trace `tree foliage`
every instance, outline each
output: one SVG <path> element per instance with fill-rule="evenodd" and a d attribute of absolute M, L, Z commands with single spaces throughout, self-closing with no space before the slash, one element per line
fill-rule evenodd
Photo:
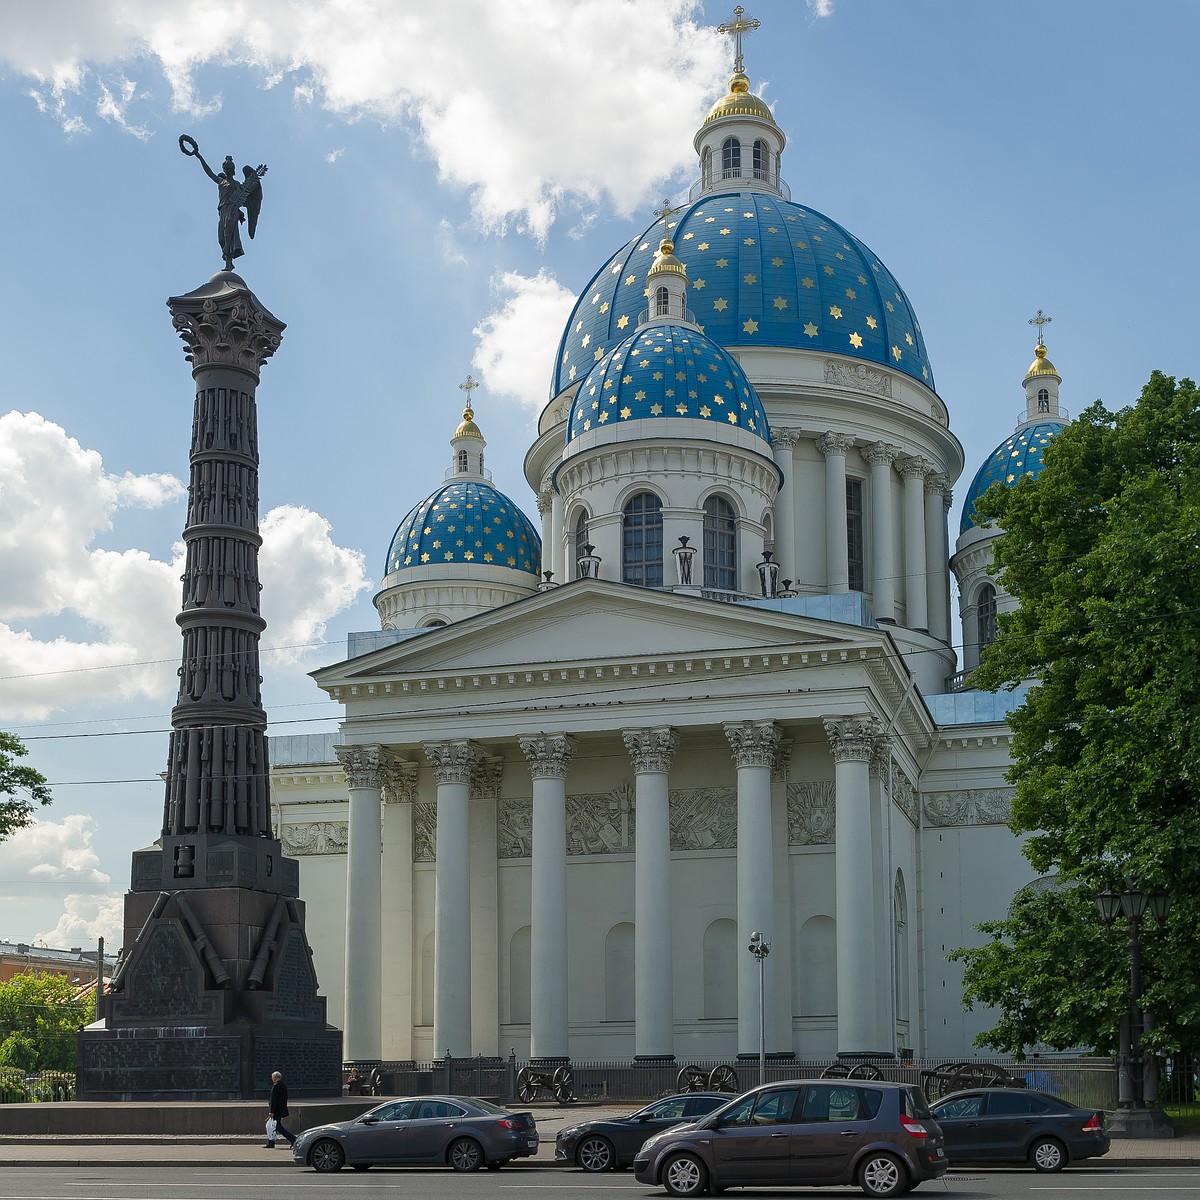
<path fill-rule="evenodd" d="M 16 762 L 28 753 L 21 740 L 0 730 L 0 841 L 6 840 L 13 832 L 32 823 L 35 804 L 46 805 L 51 803 L 50 791 L 44 776 L 33 768 Z"/>
<path fill-rule="evenodd" d="M 95 994 L 90 991 L 79 997 L 67 977 L 26 971 L 0 985 L 0 1067 L 14 1067 L 26 1072 L 74 1071 L 76 1059 L 76 1030 L 95 1019 Z"/>
<path fill-rule="evenodd" d="M 994 569 L 1021 607 L 1000 617 L 999 633 L 973 678 L 978 687 L 997 689 L 1039 680 L 1012 716 L 1013 830 L 1028 835 L 1024 850 L 1036 870 L 1080 884 L 1078 896 L 1063 891 L 1015 901 L 1007 920 L 984 926 L 992 942 L 958 954 L 966 963 L 966 1000 L 1000 1005 L 1001 1019 L 981 1043 L 1015 1051 L 1032 1043 L 1106 1045 L 1128 1000 L 1127 957 L 1115 946 L 1106 959 L 1087 903 L 1105 883 L 1128 876 L 1143 888 L 1168 887 L 1174 904 L 1167 932 L 1147 935 L 1147 955 L 1153 960 L 1158 943 L 1179 955 L 1147 973 L 1144 1002 L 1160 1019 L 1160 1041 L 1200 1047 L 1200 981 L 1183 980 L 1179 966 L 1200 956 L 1200 603 L 1200 397 L 1193 382 L 1153 373 L 1137 404 L 1114 414 L 1095 403 L 1049 444 L 1041 473 L 1010 488 L 995 485 L 977 506 L 981 519 L 1000 523 Z M 1049 985 L 1035 941 L 1040 937 L 1070 965 L 1078 1002 L 1059 1004 L 1041 992 Z"/>

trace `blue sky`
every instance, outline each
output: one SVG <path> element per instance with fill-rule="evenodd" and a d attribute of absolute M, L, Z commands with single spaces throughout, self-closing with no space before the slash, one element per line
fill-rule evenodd
<path fill-rule="evenodd" d="M 23 736 L 56 796 L 35 827 L 0 845 L 0 938 L 78 945 L 100 933 L 116 943 L 130 850 L 156 837 L 178 642 L 178 552 L 192 403 L 190 376 L 163 300 L 197 286 L 218 268 L 214 188 L 176 146 L 190 132 L 214 168 L 224 156 L 269 165 L 260 228 L 238 270 L 289 329 L 259 388 L 264 533 L 265 695 L 274 733 L 332 731 L 337 717 L 305 673 L 340 656 L 346 631 L 378 627 L 371 601 L 394 526 L 442 477 L 469 370 L 495 483 L 537 517 L 521 468 L 569 301 L 610 253 L 648 223 L 662 196 L 680 198 L 698 173 L 690 141 L 703 114 L 725 91 L 733 49 L 714 31 L 733 6 L 672 0 L 439 0 L 439 4 L 233 0 L 166 7 L 155 0 L 48 0 L 0 8 L 0 113 L 11 173 L 0 203 L 6 238 L 0 330 L 0 726 Z M 1038 307 L 1054 317 L 1045 335 L 1071 413 L 1100 397 L 1112 408 L 1132 402 L 1152 369 L 1194 377 L 1197 267 L 1194 47 L 1200 43 L 1200 7 L 1188 0 L 1005 0 L 765 0 L 745 7 L 764 24 L 746 43 L 746 69 L 789 138 L 782 169 L 795 199 L 839 221 L 880 256 L 910 295 L 967 464 L 950 518 L 953 532 L 970 475 L 1017 421 Z"/>

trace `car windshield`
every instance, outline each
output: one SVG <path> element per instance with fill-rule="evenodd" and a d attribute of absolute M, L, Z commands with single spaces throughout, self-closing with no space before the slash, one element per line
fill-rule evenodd
<path fill-rule="evenodd" d="M 502 1106 L 496 1104 L 488 1100 L 476 1097 L 465 1098 L 466 1102 L 476 1107 L 485 1113 L 497 1115 L 506 1115 L 511 1111 Z"/>
<path fill-rule="evenodd" d="M 679 1118 L 683 1116 L 687 1102 L 687 1098 L 683 1096 L 676 1096 L 660 1100 L 648 1105 L 631 1115 L 635 1117 L 644 1117 L 648 1119 L 658 1119 Z"/>

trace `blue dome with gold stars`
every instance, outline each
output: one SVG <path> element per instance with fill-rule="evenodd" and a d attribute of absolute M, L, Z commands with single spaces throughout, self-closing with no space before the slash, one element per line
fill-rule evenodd
<path fill-rule="evenodd" d="M 770 445 L 770 430 L 761 401 L 739 364 L 723 349 L 694 327 L 669 322 L 648 324 L 620 342 L 591 368 L 574 399 L 567 435 L 568 444 L 589 430 L 620 426 L 636 420 L 669 421 L 691 419 L 709 426 L 699 436 L 719 436 L 713 427 L 743 430 Z"/>
<path fill-rule="evenodd" d="M 934 382 L 918 322 L 905 293 L 876 255 L 837 223 L 815 211 L 766 192 L 731 192 L 705 196 L 682 210 L 666 228 L 687 271 L 689 305 L 705 334 L 723 347 L 769 346 L 811 349 L 856 358 L 905 373 L 932 389 Z M 654 226 L 619 250 L 594 276 L 575 306 L 560 343 L 552 385 L 552 396 L 582 379 L 601 358 L 636 327 L 639 313 L 646 308 L 645 283 L 659 240 Z"/>
<path fill-rule="evenodd" d="M 541 552 L 540 537 L 529 519 L 509 498 L 484 481 L 449 481 L 411 510 L 400 523 L 390 543 L 385 570 L 386 576 L 421 566 L 455 565 L 485 565 L 509 568 L 537 575 Z"/>
<path fill-rule="evenodd" d="M 982 496 L 996 481 L 1011 486 L 1025 476 L 1036 477 L 1042 469 L 1042 452 L 1051 439 L 1066 427 L 1066 421 L 1047 420 L 1022 426 L 993 452 L 979 469 L 970 486 L 964 503 L 959 534 L 965 533 L 975 525 L 975 506 Z"/>

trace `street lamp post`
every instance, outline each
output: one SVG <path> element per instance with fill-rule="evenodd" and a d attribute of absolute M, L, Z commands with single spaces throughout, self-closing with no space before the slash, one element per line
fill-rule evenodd
<path fill-rule="evenodd" d="M 764 974 L 765 960 L 770 952 L 770 944 L 759 931 L 751 933 L 748 949 L 757 961 L 758 967 L 759 1027 L 759 1085 L 765 1083 L 765 987 Z"/>
<path fill-rule="evenodd" d="M 1109 928 L 1123 915 L 1128 926 L 1130 965 L 1130 995 L 1128 1055 L 1122 1054 L 1122 1070 L 1127 1073 L 1128 1086 L 1118 1100 L 1119 1108 L 1125 1110 L 1125 1119 L 1121 1124 L 1128 1127 L 1127 1136 L 1156 1136 L 1145 1127 L 1157 1123 L 1156 1116 L 1147 1111 L 1145 1089 L 1145 1068 L 1141 1047 L 1144 1018 L 1141 1009 L 1142 977 L 1141 946 L 1141 925 L 1148 911 L 1162 928 L 1170 909 L 1170 898 L 1165 889 L 1159 888 L 1149 892 L 1141 890 L 1127 878 L 1120 893 L 1110 886 L 1096 896 L 1096 901 L 1102 923 Z M 1116 1121 L 1109 1132 L 1118 1133 Z"/>

